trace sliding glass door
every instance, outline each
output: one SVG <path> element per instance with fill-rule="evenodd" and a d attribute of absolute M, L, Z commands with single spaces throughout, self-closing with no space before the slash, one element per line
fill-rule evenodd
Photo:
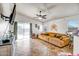
<path fill-rule="evenodd" d="M 30 38 L 30 23 L 18 23 L 17 26 L 17 39 L 20 40 L 25 40 Z"/>
<path fill-rule="evenodd" d="M 17 37 L 15 47 L 15 51 L 14 55 L 19 56 L 19 55 L 24 56 L 31 55 L 30 40 L 31 42 L 30 35 L 30 23 L 18 22 L 17 23 Z"/>

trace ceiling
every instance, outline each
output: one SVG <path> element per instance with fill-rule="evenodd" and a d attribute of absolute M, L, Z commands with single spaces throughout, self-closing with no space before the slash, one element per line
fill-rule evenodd
<path fill-rule="evenodd" d="M 66 4 L 62 3 L 64 4 L 54 3 L 28 3 L 24 4 L 25 3 L 21 4 L 17 4 L 17 8 L 16 8 L 18 13 L 20 13 L 26 16 L 27 17 L 34 19 L 34 20 L 43 21 L 43 22 L 46 21 L 51 20 L 49 19 L 53 20 L 53 19 L 62 17 L 75 15 L 79 13 L 79 5 L 77 4 L 71 3 L 73 4 L 67 4 L 69 3 Z M 40 9 L 43 13 L 44 14 L 48 15 L 45 17 L 48 19 L 44 19 L 40 20 L 35 18 L 37 13 L 39 13 Z"/>
<path fill-rule="evenodd" d="M 17 3 L 16 6 L 16 14 L 21 14 L 25 16 L 30 18 L 31 19 L 43 22 L 56 19 L 57 18 L 69 16 L 75 15 L 79 14 L 79 4 L 75 3 Z M 41 12 L 42 10 L 42 14 L 46 14 L 47 15 L 46 18 L 48 19 L 43 19 L 39 20 L 41 19 L 36 19 L 36 14 L 38 14 L 40 10 Z"/>
<path fill-rule="evenodd" d="M 26 16 L 35 20 L 42 21 L 46 21 L 51 19 L 52 20 L 56 18 L 62 17 L 75 15 L 79 13 L 79 5 L 78 4 L 70 3 L 71 4 L 65 3 L 66 4 L 62 3 L 64 4 L 56 3 L 25 3 L 21 4 L 16 4 L 17 6 L 16 11 L 17 9 L 17 12 L 22 14 Z M 41 19 L 43 20 L 35 19 L 37 13 L 39 13 L 40 9 L 43 13 L 44 14 L 48 15 L 47 16 L 46 15 L 47 19 Z"/>

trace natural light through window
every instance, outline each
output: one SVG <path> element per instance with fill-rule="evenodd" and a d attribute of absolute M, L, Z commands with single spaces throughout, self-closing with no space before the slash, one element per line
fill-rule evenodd
<path fill-rule="evenodd" d="M 18 26 L 17 35 L 17 39 L 22 39 L 20 40 L 25 39 L 29 39 L 30 35 L 30 24 L 28 23 L 18 23 L 17 28 Z"/>

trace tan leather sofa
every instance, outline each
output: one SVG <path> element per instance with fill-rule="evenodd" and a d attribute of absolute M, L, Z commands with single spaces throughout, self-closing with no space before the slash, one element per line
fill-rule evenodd
<path fill-rule="evenodd" d="M 46 33 L 45 33 L 38 35 L 38 38 L 52 44 L 59 47 L 63 47 L 68 45 L 70 41 L 70 39 L 67 35 L 63 34 L 56 33 L 48 32 Z"/>

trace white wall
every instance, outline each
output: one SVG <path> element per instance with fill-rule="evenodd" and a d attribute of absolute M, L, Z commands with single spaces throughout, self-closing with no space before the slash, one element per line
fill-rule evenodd
<path fill-rule="evenodd" d="M 44 23 L 44 27 L 47 28 L 47 32 L 51 32 L 49 31 L 53 32 L 64 33 L 68 30 L 68 28 L 67 21 L 68 23 L 68 21 L 64 19 L 57 19 L 55 20 L 54 20 Z M 51 26 L 52 24 L 56 24 L 57 26 L 57 31 L 51 30 Z"/>
<path fill-rule="evenodd" d="M 36 27 L 35 29 L 35 24 L 37 24 L 41 27 L 42 27 L 42 23 L 36 20 L 31 19 L 25 16 L 20 14 L 21 15 L 17 14 L 16 13 L 16 17 L 15 21 L 19 22 L 23 22 L 32 23 L 32 25 L 33 33 L 37 33 L 35 34 L 42 32 L 42 31 L 37 29 Z"/>

